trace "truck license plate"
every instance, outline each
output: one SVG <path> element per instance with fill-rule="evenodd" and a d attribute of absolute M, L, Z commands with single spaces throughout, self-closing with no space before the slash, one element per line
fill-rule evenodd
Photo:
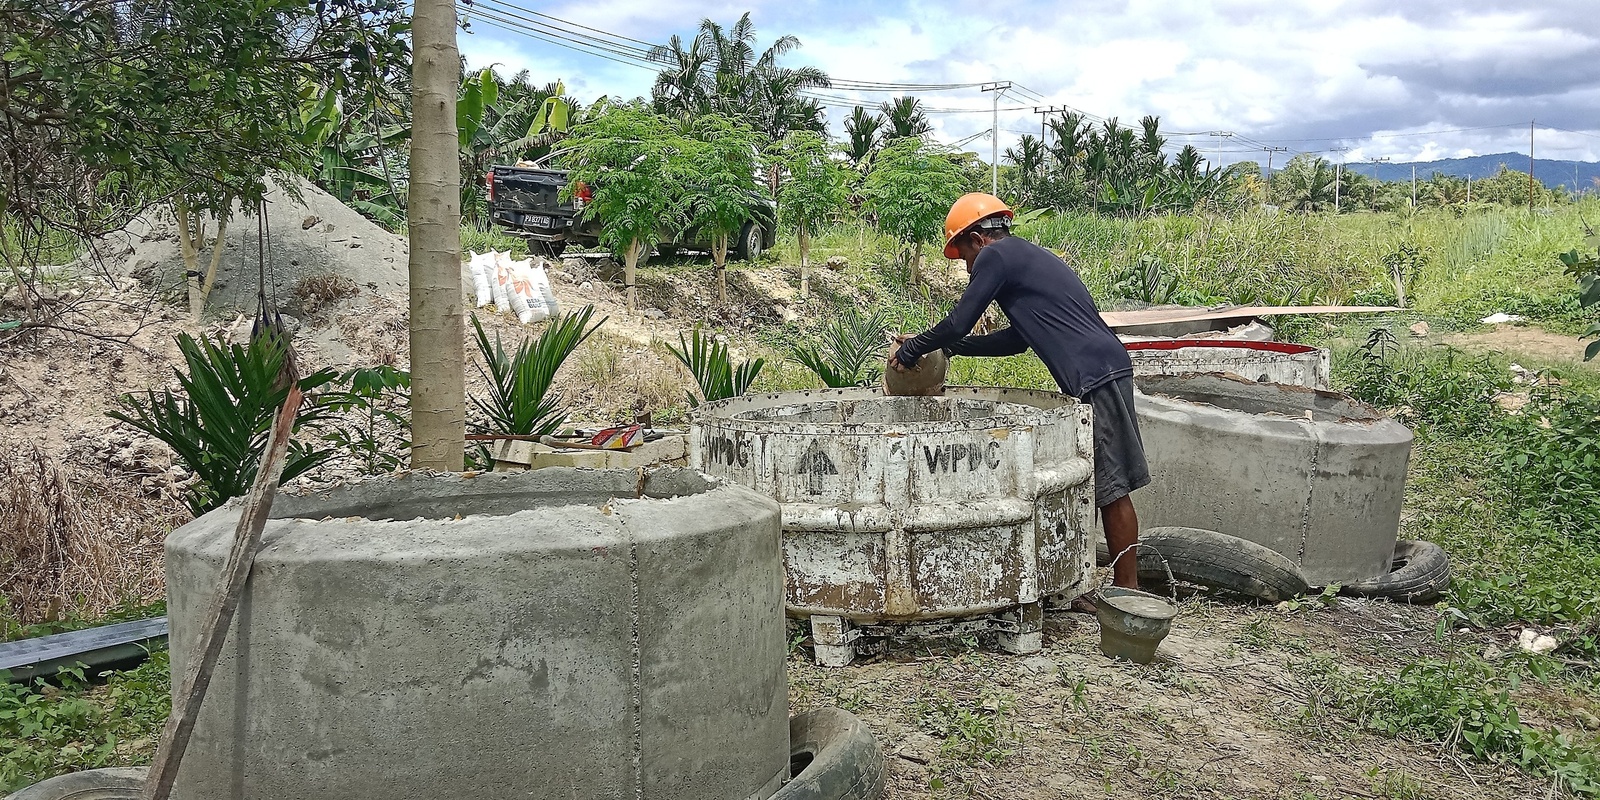
<path fill-rule="evenodd" d="M 549 228 L 553 227 L 552 222 L 552 218 L 548 216 L 535 215 L 530 217 L 530 224 L 535 227 L 545 228 Z"/>

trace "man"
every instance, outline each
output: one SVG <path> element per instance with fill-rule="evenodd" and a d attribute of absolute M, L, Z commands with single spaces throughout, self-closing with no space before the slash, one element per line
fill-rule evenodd
<path fill-rule="evenodd" d="M 956 201 L 945 221 L 946 258 L 965 260 L 970 283 L 950 315 L 929 330 L 904 342 L 888 366 L 900 372 L 914 367 L 923 355 L 941 349 L 962 356 L 1009 356 L 1033 349 L 1062 391 L 1093 406 L 1095 493 L 1111 555 L 1129 551 L 1114 566 L 1114 584 L 1137 589 L 1136 551 L 1138 524 L 1130 494 L 1151 482 L 1134 412 L 1132 363 L 1122 343 L 1106 325 L 1078 274 L 1055 254 L 1008 232 L 1014 214 L 998 197 L 973 192 Z M 1011 323 L 1010 327 L 985 336 L 966 336 L 991 302 L 996 301 Z"/>

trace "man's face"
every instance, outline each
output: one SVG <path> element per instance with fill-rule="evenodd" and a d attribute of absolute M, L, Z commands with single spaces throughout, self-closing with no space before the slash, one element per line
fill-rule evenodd
<path fill-rule="evenodd" d="M 956 238 L 955 245 L 959 255 L 964 261 L 966 265 L 966 270 L 970 276 L 977 256 L 986 242 L 977 234 L 973 232 L 967 232 Z"/>

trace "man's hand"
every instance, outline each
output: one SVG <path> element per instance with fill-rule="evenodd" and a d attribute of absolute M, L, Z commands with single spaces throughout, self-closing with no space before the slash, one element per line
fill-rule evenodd
<path fill-rule="evenodd" d="M 914 370 L 920 358 L 911 360 L 909 364 L 902 362 L 901 356 L 905 342 L 912 338 L 911 335 L 902 334 L 890 337 L 892 342 L 886 364 L 886 368 L 902 373 Z"/>

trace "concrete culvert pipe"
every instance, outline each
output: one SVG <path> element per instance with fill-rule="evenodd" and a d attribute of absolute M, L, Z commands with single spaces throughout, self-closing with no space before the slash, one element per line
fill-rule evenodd
<path fill-rule="evenodd" d="M 788 605 L 792 614 L 809 616 L 819 663 L 838 666 L 850 661 L 860 635 L 976 632 L 943 624 L 964 617 L 1000 634 L 1003 649 L 1032 653 L 1041 646 L 1042 600 L 1053 596 L 1071 599 L 1087 591 L 1092 560 L 1092 436 L 1087 409 L 1064 395 L 1011 389 L 952 387 L 941 397 L 886 397 L 870 389 L 821 390 L 735 398 L 702 406 L 694 415 L 689 464 L 774 498 L 782 505 Z"/>
<path fill-rule="evenodd" d="M 1330 385 L 1330 355 L 1328 349 L 1292 343 L 1264 341 L 1197 340 L 1172 339 L 1129 342 L 1125 344 L 1138 376 L 1172 376 L 1205 373 L 1230 373 L 1255 382 L 1275 383 L 1317 389 L 1328 389 Z"/>
<path fill-rule="evenodd" d="M 304 497 L 280 496 L 175 787 L 178 800 L 240 798 L 378 800 L 419 797 L 741 800 L 770 797 L 788 777 L 789 754 L 778 508 L 769 498 L 689 470 L 601 471 L 552 468 L 534 472 L 390 478 Z M 240 510 L 232 503 L 173 532 L 166 546 L 174 677 L 185 674 Z"/>
<path fill-rule="evenodd" d="M 1211 374 L 1136 378 L 1138 418 L 1153 483 L 1135 496 L 1142 527 L 1177 526 L 1217 531 L 1267 546 L 1295 563 L 1310 586 L 1358 581 L 1388 574 L 1395 549 L 1412 433 L 1374 408 L 1340 394 Z"/>

